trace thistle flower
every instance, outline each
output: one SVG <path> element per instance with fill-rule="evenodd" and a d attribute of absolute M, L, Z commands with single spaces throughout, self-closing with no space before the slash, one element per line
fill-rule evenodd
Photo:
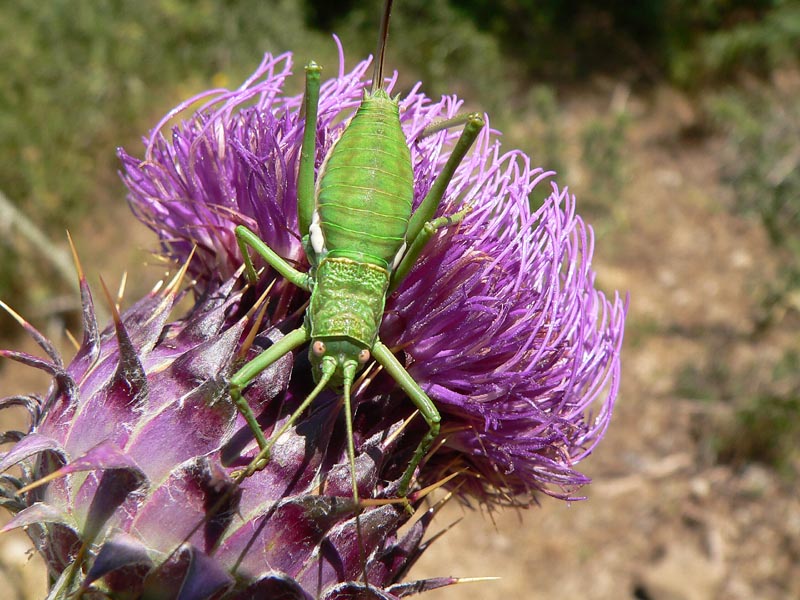
<path fill-rule="evenodd" d="M 55 383 L 45 400 L 30 396 L 5 399 L 2 406 L 21 404 L 31 413 L 32 427 L 0 461 L 0 471 L 20 464 L 23 477 L 4 476 L 4 504 L 17 514 L 8 527 L 27 526 L 63 590 L 82 585 L 128 596 L 182 597 L 395 598 L 454 582 L 454 578 L 398 583 L 425 546 L 422 539 L 435 507 L 400 535 L 409 513 L 396 504 L 366 503 L 355 519 L 340 398 L 327 390 L 274 447 L 269 465 L 236 487 L 230 475 L 258 452 L 251 433 L 228 399 L 226 379 L 238 365 L 300 323 L 306 294 L 266 269 L 257 287 L 246 287 L 239 277 L 242 260 L 232 230 L 246 224 L 277 252 L 302 269 L 307 268 L 297 227 L 295 179 L 303 126 L 299 96 L 282 96 L 282 86 L 290 71 L 290 55 L 267 56 L 257 70 L 237 91 L 210 91 L 175 108 L 147 138 L 144 161 L 119 150 L 130 203 L 136 215 L 158 234 L 163 254 L 189 271 L 196 303 L 187 314 L 168 320 L 181 294 L 178 280 L 134 304 L 100 335 L 94 322 L 92 298 L 82 276 L 85 340 L 67 368 L 44 338 L 20 319 L 49 356 L 48 360 L 6 351 L 5 356 L 51 372 Z M 405 280 L 389 298 L 380 334 L 443 413 L 443 433 L 417 473 L 412 501 L 420 488 L 443 481 L 463 498 L 494 504 L 529 504 L 538 491 L 568 499 L 589 480 L 574 468 L 603 436 L 616 398 L 625 307 L 617 296 L 610 302 L 594 286 L 591 231 L 575 213 L 573 197 L 556 187 L 541 207 L 530 208 L 530 192 L 548 176 L 520 152 L 503 153 L 487 127 L 449 187 L 439 214 L 472 207 L 462 224 L 440 231 Z M 355 476 L 362 499 L 390 499 L 425 427 L 390 377 L 371 369 L 354 392 Z M 447 130 L 421 137 L 428 126 L 457 114 L 462 103 L 454 96 L 432 102 L 415 87 L 400 102 L 415 173 L 415 199 L 419 202 L 446 160 L 458 131 Z M 267 368 L 244 392 L 267 435 L 277 430 L 310 390 L 310 367 L 302 351 Z M 346 74 L 341 58 L 338 76 L 323 85 L 319 102 L 318 165 L 364 93 L 367 61 Z M 19 495 L 21 485 L 50 473 L 59 475 L 46 486 Z M 165 123 L 199 103 L 200 108 L 164 136 Z"/>
<path fill-rule="evenodd" d="M 618 295 L 611 302 L 594 287 L 592 230 L 575 213 L 575 199 L 552 183 L 552 192 L 541 206 L 531 209 L 530 192 L 552 174 L 531 166 L 528 157 L 519 151 L 502 153 L 493 131 L 487 126 L 448 188 L 438 215 L 450 214 L 467 205 L 473 209 L 460 226 L 440 231 L 410 274 L 388 299 L 380 339 L 403 354 L 407 369 L 438 406 L 443 415 L 442 445 L 420 477 L 425 484 L 466 469 L 469 475 L 451 483 L 489 503 L 514 501 L 537 491 L 567 499 L 589 480 L 574 468 L 597 444 L 608 425 L 617 393 L 625 307 Z M 215 288 L 240 266 L 242 261 L 232 232 L 236 225 L 246 224 L 277 252 L 302 269 L 307 269 L 297 225 L 295 178 L 304 123 L 300 114 L 301 96 L 284 97 L 279 93 L 290 71 L 290 55 L 266 56 L 256 72 L 237 90 L 206 95 L 180 105 L 158 125 L 147 141 L 144 161 L 119 151 L 133 211 L 160 236 L 163 255 L 181 263 L 196 246 L 197 252 L 188 269 L 202 290 Z M 421 137 L 426 128 L 458 115 L 463 103 L 454 96 L 432 101 L 416 85 L 401 101 L 401 117 L 410 147 L 415 176 L 415 205 L 420 202 L 443 166 L 460 131 L 456 128 Z M 367 83 L 368 60 L 346 73 L 341 49 L 338 75 L 321 86 L 317 162 L 318 166 L 359 103 Z M 273 292 L 279 298 L 271 322 L 279 322 L 303 305 L 306 296 L 285 282 Z M 378 376 L 356 398 L 362 402 L 393 395 L 393 381 Z M 176 114 L 210 97 L 197 113 L 173 129 L 170 141 L 161 127 Z M 403 398 L 391 409 L 409 415 L 413 406 Z M 270 283 L 274 274 L 262 277 L 262 287 Z"/>

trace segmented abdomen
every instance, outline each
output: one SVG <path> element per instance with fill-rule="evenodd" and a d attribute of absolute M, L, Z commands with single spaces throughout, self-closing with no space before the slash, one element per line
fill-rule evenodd
<path fill-rule="evenodd" d="M 355 116 L 329 154 L 321 170 L 317 192 L 317 209 L 326 247 L 332 257 L 338 256 L 388 267 L 403 244 L 413 202 L 413 175 L 409 150 L 399 122 L 398 105 L 380 90 L 364 99 Z"/>

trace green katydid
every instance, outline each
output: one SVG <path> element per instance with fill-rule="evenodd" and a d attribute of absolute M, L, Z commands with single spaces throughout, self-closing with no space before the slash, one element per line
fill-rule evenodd
<path fill-rule="evenodd" d="M 412 210 L 414 180 L 410 152 L 400 124 L 398 98 L 391 98 L 383 88 L 383 59 L 392 1 L 386 0 L 370 92 L 365 92 L 359 109 L 325 157 L 315 181 L 314 169 L 317 117 L 321 68 L 313 61 L 306 66 L 304 106 L 306 119 L 298 172 L 298 223 L 311 270 L 305 273 L 295 269 L 245 226 L 237 226 L 235 233 L 250 282 L 256 283 L 257 277 L 249 251 L 255 251 L 279 274 L 311 295 L 303 323 L 238 370 L 230 379 L 230 395 L 254 434 L 261 451 L 240 475 L 242 479 L 267 466 L 271 449 L 281 435 L 289 429 L 323 389 L 330 388 L 343 393 L 354 503 L 359 504 L 355 475 L 351 390 L 355 377 L 373 357 L 415 404 L 429 428 L 417 447 L 399 482 L 398 494 L 405 498 L 416 469 L 439 433 L 441 419 L 437 407 L 378 336 L 386 297 L 406 276 L 437 229 L 459 222 L 467 211 L 440 218 L 433 218 L 452 176 L 485 123 L 479 114 L 467 115 L 462 134 L 440 174 L 417 209 Z M 242 393 L 250 382 L 271 364 L 308 341 L 315 388 L 281 427 L 267 440 Z"/>

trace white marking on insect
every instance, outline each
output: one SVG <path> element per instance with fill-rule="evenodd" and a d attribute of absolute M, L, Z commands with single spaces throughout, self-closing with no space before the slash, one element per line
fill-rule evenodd
<path fill-rule="evenodd" d="M 327 253 L 325 246 L 325 241 L 323 232 L 320 225 L 319 211 L 314 210 L 312 218 L 312 222 L 309 228 L 309 232 L 311 244 L 314 251 L 318 256 Z"/>
<path fill-rule="evenodd" d="M 405 240 L 394 258 L 392 266 L 392 270 L 396 270 L 399 265 L 407 248 L 407 244 Z"/>

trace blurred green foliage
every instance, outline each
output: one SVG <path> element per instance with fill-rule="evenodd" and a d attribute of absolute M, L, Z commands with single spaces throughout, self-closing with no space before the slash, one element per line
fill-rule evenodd
<path fill-rule="evenodd" d="M 309 29 L 309 6 L 295 0 L 248 0 L 239 2 L 160 0 L 125 2 L 118 0 L 22 0 L 0 4 L 0 150 L 0 191 L 60 245 L 65 228 L 121 205 L 124 192 L 116 177 L 116 146 L 135 150 L 141 137 L 174 103 L 210 87 L 235 87 L 251 73 L 265 52 L 295 51 L 295 69 L 313 57 L 333 74 L 339 62 L 331 33 Z M 497 66 L 503 63 L 496 43 L 465 18 L 457 16 L 445 0 L 409 0 L 393 15 L 391 68 L 414 63 L 424 65 L 421 76 L 435 84 L 431 93 L 454 93 L 458 79 L 494 95 L 498 107 L 510 96 L 503 91 Z M 44 310 L 41 304 L 55 293 L 68 291 L 47 265 L 48 248 L 35 248 L 19 235 L 8 235 L 0 246 L 0 296 L 32 318 Z M 381 2 L 377 0 L 348 15 L 340 14 L 336 29 L 346 49 L 348 67 L 374 51 Z M 292 92 L 302 91 L 302 76 L 288 82 Z M 14 324 L 0 316 L 0 329 Z M 415 80 L 403 80 L 400 85 L 411 85 Z M 432 26 L 419 27 L 420 19 Z"/>
<path fill-rule="evenodd" d="M 733 339 L 712 341 L 707 365 L 690 364 L 686 366 L 677 383 L 676 392 L 683 396 L 704 402 L 710 410 L 696 424 L 695 433 L 707 453 L 708 460 L 740 468 L 755 462 L 774 468 L 788 477 L 796 477 L 800 456 L 797 440 L 800 435 L 800 353 L 795 349 L 787 350 L 773 366 L 754 364 L 731 370 Z"/>
<path fill-rule="evenodd" d="M 771 253 L 778 270 L 775 277 L 758 283 L 760 310 L 753 322 L 753 335 L 769 335 L 771 330 L 796 330 L 800 306 L 800 102 L 800 76 L 796 69 L 783 74 L 776 73 L 768 84 L 755 81 L 711 95 L 705 104 L 716 128 L 727 140 L 721 158 L 721 176 L 734 192 L 735 211 L 759 219 L 771 245 Z M 763 462 L 791 474 L 800 462 L 797 441 L 800 437 L 800 346 L 797 337 L 782 350 L 767 376 L 740 372 L 729 373 L 723 381 L 713 376 L 715 360 L 705 370 L 694 372 L 699 390 L 703 381 L 711 400 L 724 400 L 732 410 L 732 419 L 712 427 L 710 433 L 718 460 L 738 465 L 752 461 Z M 727 399 L 720 397 L 718 391 L 728 387 Z"/>
<path fill-rule="evenodd" d="M 389 39 L 389 70 L 399 70 L 401 86 L 410 86 L 419 80 L 423 81 L 426 92 L 432 96 L 455 94 L 464 97 L 480 97 L 481 109 L 495 115 L 504 111 L 520 87 L 514 74 L 515 63 L 506 59 L 496 38 L 478 27 L 469 17 L 461 13 L 450 0 L 396 0 L 393 6 Z M 355 4 L 349 13 L 341 12 L 334 18 L 321 16 L 329 14 L 331 4 L 308 0 L 307 13 L 312 22 L 320 20 L 331 25 L 333 31 L 351 43 L 346 46 L 350 53 L 360 57 L 375 53 L 377 41 L 377 18 L 382 12 L 384 0 L 369 0 Z"/>
<path fill-rule="evenodd" d="M 530 75 L 551 80 L 575 80 L 601 71 L 632 73 L 659 80 L 667 78 L 684 83 L 699 83 L 747 67 L 762 73 L 800 55 L 800 8 L 794 0 L 653 0 L 632 3 L 621 0 L 453 0 L 446 9 L 443 2 L 422 2 L 411 0 L 412 10 L 428 25 L 430 15 L 448 16 L 449 20 L 433 26 L 443 27 L 454 21 L 463 30 L 462 18 L 470 19 L 480 32 L 497 41 L 506 60 L 515 60 Z M 340 23 L 343 15 L 360 10 L 352 0 L 336 4 L 323 0 L 308 0 L 311 22 L 331 26 Z M 397 10 L 406 11 L 405 2 L 399 2 Z M 456 33 L 454 42 L 462 37 Z"/>
<path fill-rule="evenodd" d="M 756 3 L 752 6 L 745 2 L 738 10 L 724 15 L 730 25 L 710 31 L 699 39 L 694 52 L 681 52 L 673 61 L 671 73 L 679 81 L 703 82 L 707 80 L 724 80 L 733 78 L 744 71 L 764 76 L 776 69 L 796 61 L 800 56 L 800 3 L 792 0 L 776 0 Z"/>
<path fill-rule="evenodd" d="M 790 395 L 776 395 L 768 393 L 757 397 L 736 412 L 734 420 L 722 429 L 716 443 L 718 459 L 722 462 L 739 466 L 755 461 L 776 468 L 790 476 L 796 475 L 792 467 L 798 456 L 796 441 L 800 436 L 800 390 L 796 390 Z"/>
<path fill-rule="evenodd" d="M 20 0 L 3 4 L 0 13 L 0 79 L 0 137 L 7 160 L 0 161 L 0 184 L 8 196 L 36 208 L 38 218 L 64 225 L 71 215 L 79 215 L 91 207 L 97 171 L 108 171 L 115 162 L 114 147 L 145 131 L 154 116 L 162 113 L 179 87 L 207 88 L 213 75 L 223 73 L 235 82 L 256 65 L 264 50 L 308 46 L 311 35 L 305 30 L 302 12 L 295 2 L 245 2 L 234 4 L 206 1 L 146 0 L 142 2 L 51 0 L 47 2 Z"/>
<path fill-rule="evenodd" d="M 17 0 L 0 4 L 0 146 L 0 191 L 61 246 L 66 226 L 77 230 L 77 223 L 98 213 L 108 215 L 110 204 L 121 206 L 124 191 L 116 176 L 116 146 L 124 145 L 134 151 L 140 138 L 172 105 L 193 93 L 221 84 L 236 85 L 255 68 L 265 50 L 329 48 L 328 55 L 336 55 L 330 37 L 306 30 L 302 7 L 290 0 L 237 2 L 158 0 L 127 2 L 116 0 Z M 0 251 L 0 296 L 33 319 L 41 309 L 41 299 L 69 288 L 56 284 L 45 259 L 48 248 L 32 248 L 30 243 L 16 235 L 4 237 Z"/>
<path fill-rule="evenodd" d="M 586 173 L 586 181 L 582 187 L 586 192 L 581 196 L 585 201 L 582 206 L 589 210 L 588 216 L 609 217 L 609 213 L 620 207 L 619 199 L 627 176 L 626 136 L 630 121 L 628 113 L 620 111 L 591 120 L 583 129 L 581 133 L 582 158 Z"/>
<path fill-rule="evenodd" d="M 800 79 L 783 86 L 760 86 L 747 90 L 738 89 L 715 95 L 708 102 L 708 108 L 719 129 L 729 138 L 723 160 L 722 175 L 734 191 L 737 211 L 757 216 L 765 229 L 779 263 L 779 279 L 770 282 L 763 296 L 763 311 L 758 324 L 761 329 L 780 320 L 786 309 L 800 309 L 797 298 L 800 293 L 800 104 L 797 99 L 800 92 Z"/>
<path fill-rule="evenodd" d="M 567 145 L 562 115 L 562 111 L 559 106 L 557 93 L 553 86 L 546 85 L 535 85 L 526 94 L 527 100 L 524 104 L 524 112 L 529 115 L 528 135 L 523 139 L 518 139 L 512 133 L 509 137 L 511 146 L 523 148 L 531 157 L 534 164 L 540 166 L 545 170 L 555 172 L 561 181 L 566 179 L 567 167 L 565 154 Z M 542 205 L 551 192 L 551 187 L 545 183 L 536 187 L 531 195 L 530 204 L 534 209 Z"/>
<path fill-rule="evenodd" d="M 376 16 L 383 1 L 353 2 L 254 0 L 239 2 L 168 0 L 119 1 L 17 0 L 0 7 L 0 78 L 0 138 L 5 159 L 0 162 L 0 185 L 9 197 L 36 208 L 39 219 L 61 226 L 90 207 L 98 170 L 107 172 L 114 163 L 112 148 L 140 131 L 153 115 L 160 113 L 179 87 L 203 88 L 216 73 L 235 81 L 249 71 L 263 51 L 303 50 L 303 55 L 331 56 L 329 38 L 309 25 L 335 30 L 345 39 L 348 55 L 362 56 L 374 49 Z M 411 65 L 433 94 L 459 92 L 469 85 L 492 114 L 512 109 L 520 86 L 512 83 L 522 71 L 551 79 L 570 79 L 609 69 L 685 77 L 712 77 L 750 66 L 763 72 L 800 53 L 800 5 L 786 0 L 713 1 L 655 0 L 641 3 L 539 0 L 406 0 L 396 2 L 392 26 L 392 57 L 398 64 Z"/>

